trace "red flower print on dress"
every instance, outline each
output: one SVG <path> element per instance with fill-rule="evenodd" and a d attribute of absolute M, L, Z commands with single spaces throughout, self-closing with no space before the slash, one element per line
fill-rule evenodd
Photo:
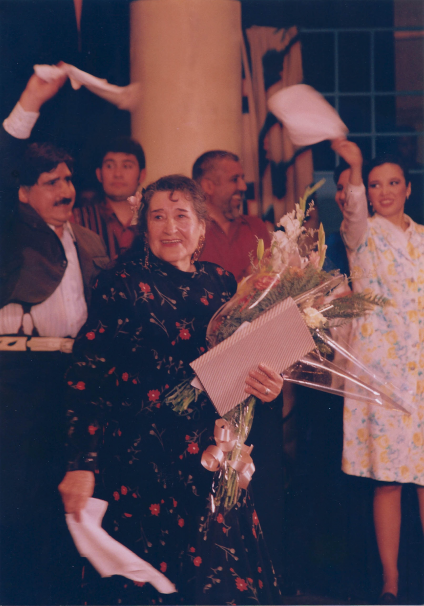
<path fill-rule="evenodd" d="M 262 573 L 262 568 L 261 567 L 257 567 L 259 568 L 257 569 L 259 573 Z"/>
<path fill-rule="evenodd" d="M 257 538 L 257 534 L 255 529 L 256 528 L 252 527 L 252 533 L 255 538 Z"/>
<path fill-rule="evenodd" d="M 253 583 L 253 579 L 249 578 L 247 578 L 247 582 L 250 584 L 252 584 Z"/>
<path fill-rule="evenodd" d="M 85 390 L 85 383 L 83 381 L 79 381 L 75 386 L 76 389 L 81 390 Z"/>
<path fill-rule="evenodd" d="M 137 379 L 133 379 L 132 382 L 133 384 L 137 384 Z"/>
<path fill-rule="evenodd" d="M 160 505 L 158 504 L 151 504 L 149 510 L 150 508 L 151 515 L 158 516 L 160 513 Z"/>
<path fill-rule="evenodd" d="M 122 434 L 122 432 L 119 428 L 117 431 L 118 436 L 121 436 Z"/>
<path fill-rule="evenodd" d="M 128 372 L 127 374 L 126 372 L 122 374 L 122 380 L 126 382 L 126 380 L 127 382 L 129 377 Z"/>
<path fill-rule="evenodd" d="M 140 290 L 145 293 L 150 293 L 151 291 L 151 289 L 149 285 L 145 283 L 140 282 L 139 285 Z"/>
<path fill-rule="evenodd" d="M 210 305 L 209 304 L 208 300 L 204 297 L 203 297 L 199 300 L 203 303 L 202 304 L 206 305 Z"/>
<path fill-rule="evenodd" d="M 96 432 L 98 428 L 99 427 L 97 427 L 93 425 L 89 425 L 88 427 L 88 431 L 90 435 L 94 435 Z"/>
<path fill-rule="evenodd" d="M 143 582 L 133 581 L 134 585 L 139 587 L 143 587 L 145 584 L 145 582 Z"/>
<path fill-rule="evenodd" d="M 262 589 L 263 588 L 263 584 L 262 580 L 258 580 L 259 589 L 260 588 Z"/>
<path fill-rule="evenodd" d="M 136 493 L 132 493 L 132 497 L 135 498 L 137 498 L 137 494 Z"/>
<path fill-rule="evenodd" d="M 187 329 L 183 328 L 182 328 L 179 333 L 180 338 L 183 340 L 187 340 L 191 338 L 191 334 L 190 333 Z"/>
<path fill-rule="evenodd" d="M 128 513 L 124 513 L 124 516 L 128 518 L 132 517 L 132 514 Z"/>
<path fill-rule="evenodd" d="M 190 454 L 196 454 L 199 452 L 199 448 L 198 444 L 193 442 L 188 445 L 187 450 Z"/>
<path fill-rule="evenodd" d="M 178 502 L 174 499 L 172 499 L 173 501 L 173 506 L 174 508 L 177 507 Z"/>
<path fill-rule="evenodd" d="M 245 580 L 241 578 L 237 577 L 235 581 L 236 582 L 236 586 L 239 591 L 243 591 L 247 590 L 247 585 Z"/>
<path fill-rule="evenodd" d="M 252 520 L 255 525 L 258 525 L 259 523 L 259 519 L 255 510 L 254 509 L 252 516 Z"/>
<path fill-rule="evenodd" d="M 119 275 L 121 276 L 119 277 L 126 278 L 126 274 L 124 273 L 123 273 Z"/>
<path fill-rule="evenodd" d="M 222 524 L 224 521 L 224 517 L 221 513 L 219 514 L 218 514 L 217 518 L 217 522 Z"/>
<path fill-rule="evenodd" d="M 94 340 L 95 338 L 95 333 L 93 331 L 89 331 L 91 332 L 86 333 L 86 338 L 89 340 Z"/>
<path fill-rule="evenodd" d="M 178 525 L 181 527 L 183 527 L 185 523 L 184 519 L 180 518 L 178 520 Z"/>
<path fill-rule="evenodd" d="M 113 493 L 113 497 L 117 502 L 120 498 L 120 496 L 118 492 L 116 491 L 114 492 Z"/>
<path fill-rule="evenodd" d="M 104 333 L 105 331 L 106 330 L 102 327 L 99 329 L 99 333 Z"/>
<path fill-rule="evenodd" d="M 222 268 L 218 267 L 217 266 L 216 270 L 218 274 L 222 276 L 224 274 L 224 270 Z"/>
<path fill-rule="evenodd" d="M 159 390 L 155 389 L 157 390 L 150 390 L 147 395 L 149 400 L 153 402 L 158 400 L 160 396 L 160 394 Z"/>
<path fill-rule="evenodd" d="M 165 573 L 167 569 L 167 563 L 165 562 L 161 562 L 160 565 L 160 571 L 163 573 Z"/>
<path fill-rule="evenodd" d="M 121 493 L 122 495 L 126 495 L 128 492 L 128 490 L 126 486 L 121 486 Z"/>
<path fill-rule="evenodd" d="M 109 375 L 113 373 L 115 371 L 116 367 L 112 367 L 114 368 L 111 368 L 108 372 Z"/>
<path fill-rule="evenodd" d="M 196 552 L 195 551 L 195 548 L 194 547 L 190 547 L 189 551 L 192 553 Z"/>
<path fill-rule="evenodd" d="M 193 559 L 193 564 L 197 567 L 199 567 L 200 566 L 202 562 L 202 558 L 198 556 Z"/>

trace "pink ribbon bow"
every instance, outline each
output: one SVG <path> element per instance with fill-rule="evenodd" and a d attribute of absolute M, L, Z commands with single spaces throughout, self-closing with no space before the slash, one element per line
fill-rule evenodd
<path fill-rule="evenodd" d="M 216 445 L 210 445 L 203 453 L 201 459 L 201 464 L 208 470 L 214 472 L 220 469 L 223 465 L 226 459 L 226 455 L 233 450 L 237 443 L 237 437 L 228 422 L 223 419 L 220 419 L 215 422 L 214 435 Z M 232 461 L 228 461 L 228 465 L 238 472 L 239 476 L 239 487 L 246 489 L 253 475 L 255 468 L 252 458 L 249 457 L 254 445 L 247 446 L 243 443 L 239 454 L 236 459 Z"/>

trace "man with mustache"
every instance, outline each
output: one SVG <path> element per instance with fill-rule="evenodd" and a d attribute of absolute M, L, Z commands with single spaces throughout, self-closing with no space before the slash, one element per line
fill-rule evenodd
<path fill-rule="evenodd" d="M 238 156 L 230 152 L 219 150 L 213 150 L 205 153 L 198 158 L 193 166 L 193 177 L 201 186 L 205 194 L 210 221 L 207 227 L 205 239 L 205 245 L 200 259 L 218 264 L 233 274 L 238 282 L 248 274 L 250 269 L 250 253 L 255 257 L 257 246 L 257 238 L 264 239 L 265 248 L 270 247 L 270 235 L 265 224 L 260 218 L 241 214 L 244 195 L 247 189 L 241 164 Z"/>
<path fill-rule="evenodd" d="M 50 144 L 26 144 L 43 103 L 54 96 L 64 81 L 48 83 L 33 74 L 11 115 L 4 121 L 0 134 L 1 213 L 0 304 L 0 604 L 41 604 L 76 603 L 76 597 L 67 596 L 68 588 L 75 584 L 69 578 L 73 545 L 68 535 L 57 489 L 65 468 L 63 449 L 66 423 L 63 397 L 65 372 L 70 362 L 73 340 L 86 320 L 89 292 L 100 269 L 108 264 L 105 248 L 98 236 L 85 228 L 69 224 L 76 193 L 72 181 L 72 160 L 67 153 Z"/>

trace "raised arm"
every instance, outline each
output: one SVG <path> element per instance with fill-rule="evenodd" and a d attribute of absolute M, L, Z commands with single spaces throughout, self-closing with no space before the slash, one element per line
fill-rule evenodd
<path fill-rule="evenodd" d="M 362 155 L 358 146 L 354 143 L 345 139 L 337 139 L 332 142 L 332 149 L 337 153 L 349 164 L 350 170 L 349 182 L 346 188 L 346 202 L 343 208 L 343 221 L 341 227 L 341 234 L 346 246 L 351 250 L 356 250 L 364 240 L 366 234 L 368 213 L 365 187 L 362 178 Z"/>
<path fill-rule="evenodd" d="M 53 97 L 64 84 L 67 77 L 65 76 L 49 84 L 34 74 L 29 80 L 18 102 L 10 114 L 3 122 L 3 128 L 0 128 L 0 208 L 2 224 L 12 218 L 17 206 L 17 186 L 16 173 L 19 166 L 20 160 L 26 149 L 27 141 L 31 134 L 32 129 L 38 118 L 40 110 L 44 103 Z"/>

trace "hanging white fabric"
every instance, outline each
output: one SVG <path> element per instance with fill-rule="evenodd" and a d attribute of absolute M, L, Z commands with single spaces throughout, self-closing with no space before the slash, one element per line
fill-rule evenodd
<path fill-rule="evenodd" d="M 100 499 L 90 498 L 80 514 L 80 521 L 77 521 L 74 514 L 66 514 L 66 521 L 75 544 L 81 556 L 86 557 L 102 577 L 109 577 L 113 575 L 120 575 L 137 582 L 150 582 L 160 593 L 169 594 L 177 591 L 173 583 L 163 574 L 123 545 L 111 537 L 101 526 L 102 520 L 107 509 L 108 503 Z"/>

